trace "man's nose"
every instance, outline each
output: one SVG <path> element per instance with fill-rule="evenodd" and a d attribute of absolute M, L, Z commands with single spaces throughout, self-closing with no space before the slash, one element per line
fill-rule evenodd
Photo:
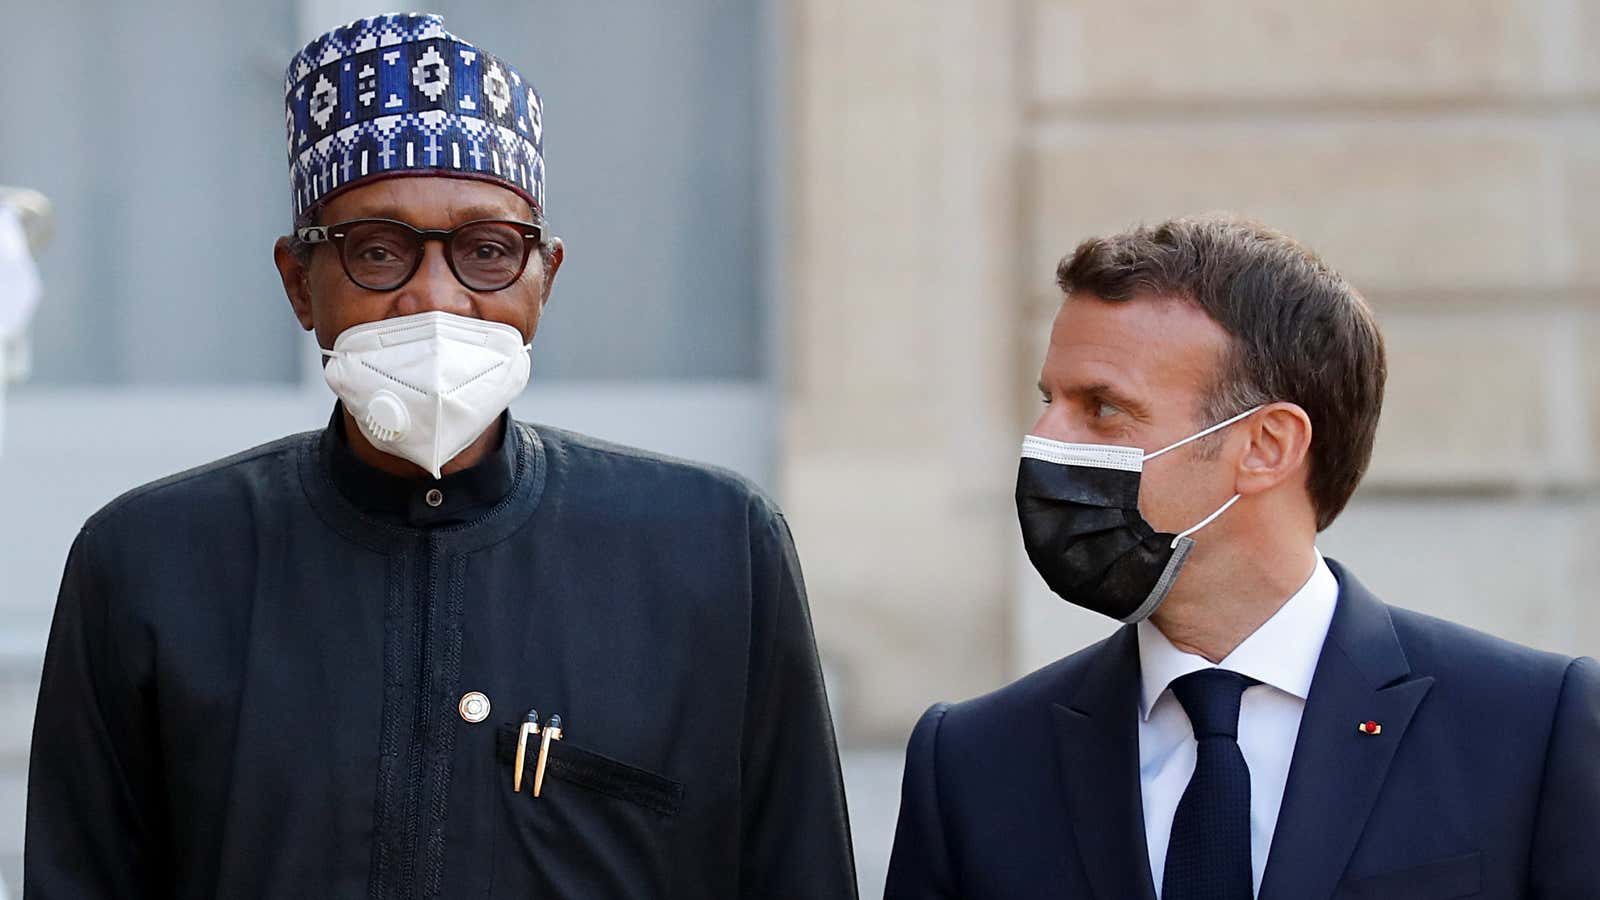
<path fill-rule="evenodd" d="M 417 270 L 412 277 L 401 289 L 396 301 L 396 311 L 401 315 L 435 311 L 441 311 L 470 316 L 474 307 L 470 291 L 455 276 L 448 263 L 446 245 L 439 241 L 428 241 L 424 243 L 422 259 Z"/>

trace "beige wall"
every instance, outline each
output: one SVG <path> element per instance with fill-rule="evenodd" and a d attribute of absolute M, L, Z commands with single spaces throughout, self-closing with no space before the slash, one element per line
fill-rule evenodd
<path fill-rule="evenodd" d="M 1009 645 L 1004 605 L 1010 544 L 1007 459 L 1014 441 L 1016 356 L 1012 344 L 1021 314 L 1015 248 L 1020 234 L 1017 157 L 1020 116 L 1015 70 L 1018 31 L 1009 6 L 971 2 L 807 0 L 791 5 L 791 225 L 786 326 L 789 348 L 782 490 L 804 562 L 842 732 L 847 741 L 896 741 L 930 699 L 967 693 L 1003 678 Z"/>
<path fill-rule="evenodd" d="M 1040 0 L 1010 2 L 797 0 L 792 6 L 788 409 L 783 480 L 847 741 L 897 743 L 928 702 L 977 694 L 1106 632 L 1110 624 L 1070 609 L 1042 589 L 1020 556 L 1010 499 L 1017 440 L 1032 416 L 1032 385 L 1058 295 L 1051 283 L 1055 261 L 1084 236 L 1183 213 L 1228 209 L 1261 218 L 1314 246 L 1372 300 L 1390 341 L 1390 391 L 1374 469 L 1352 509 L 1321 541 L 1390 599 L 1555 650 L 1600 653 L 1600 616 L 1592 599 L 1600 525 L 1600 251 L 1600 53 L 1600 4 L 1587 0 L 1235 0 L 1219 3 Z"/>

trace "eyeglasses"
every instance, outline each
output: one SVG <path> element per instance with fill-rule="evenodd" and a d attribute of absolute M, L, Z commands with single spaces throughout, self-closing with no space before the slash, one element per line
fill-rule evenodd
<path fill-rule="evenodd" d="M 367 290 L 382 292 L 396 290 L 409 281 L 421 266 L 425 242 L 436 240 L 445 243 L 446 259 L 455 277 L 468 289 L 485 292 L 502 290 L 513 284 L 521 275 L 533 250 L 543 242 L 544 228 L 538 224 L 509 220 L 475 220 L 448 230 L 422 230 L 400 221 L 374 218 L 352 220 L 328 226 L 311 226 L 298 229 L 295 235 L 306 244 L 332 243 L 337 250 L 344 270 L 353 283 Z"/>

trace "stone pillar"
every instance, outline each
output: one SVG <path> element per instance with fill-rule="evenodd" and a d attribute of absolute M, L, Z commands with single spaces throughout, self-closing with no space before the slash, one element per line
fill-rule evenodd
<path fill-rule="evenodd" d="M 789 5 L 788 221 L 784 334 L 788 340 L 781 488 L 805 566 L 819 636 L 845 741 L 901 744 L 916 716 L 935 699 L 960 699 L 998 683 L 1010 657 L 1005 610 L 1015 526 L 1010 497 L 1018 438 L 1012 346 L 1020 311 L 1017 227 L 1021 194 L 1015 162 L 1021 99 L 1014 78 L 1018 32 L 1014 4 L 979 0 L 799 0 Z"/>

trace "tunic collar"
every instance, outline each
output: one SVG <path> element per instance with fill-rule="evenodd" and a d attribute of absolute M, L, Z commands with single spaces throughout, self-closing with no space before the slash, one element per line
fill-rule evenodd
<path fill-rule="evenodd" d="M 435 479 L 412 480 L 385 473 L 361 461 L 349 447 L 340 406 L 336 404 L 328 426 L 321 438 L 324 458 L 328 461 L 329 473 L 340 494 L 364 512 L 392 524 L 423 528 L 457 525 L 480 517 L 508 494 L 515 480 L 519 450 L 519 430 L 512 426 L 509 412 L 503 413 L 494 426 L 503 434 L 499 446 L 473 467 Z"/>

